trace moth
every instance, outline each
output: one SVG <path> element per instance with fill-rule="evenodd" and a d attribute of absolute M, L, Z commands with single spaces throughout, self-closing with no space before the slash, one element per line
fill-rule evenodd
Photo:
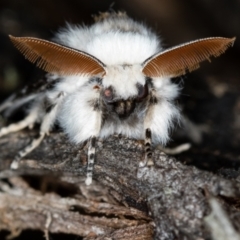
<path fill-rule="evenodd" d="M 17 154 L 11 165 L 12 170 L 18 168 L 20 159 L 37 147 L 49 132 L 54 124 L 58 123 L 63 130 L 68 135 L 69 140 L 77 144 L 88 141 L 88 156 L 86 184 L 91 184 L 95 153 L 95 145 L 98 138 L 105 138 L 113 134 L 121 134 L 127 137 L 145 140 L 145 153 L 144 160 L 140 163 L 143 165 L 150 161 L 152 156 L 152 146 L 158 144 L 165 145 L 169 140 L 170 129 L 174 126 L 174 122 L 180 118 L 180 112 L 174 101 L 179 94 L 179 86 L 171 81 L 171 78 L 183 75 L 198 68 L 201 61 L 209 60 L 211 56 L 216 57 L 223 53 L 228 47 L 233 45 L 235 38 L 212 37 L 189 42 L 164 50 L 159 37 L 146 26 L 131 19 L 124 13 L 103 13 L 98 16 L 95 23 L 91 27 L 69 25 L 57 33 L 52 42 L 32 37 L 9 37 L 17 49 L 30 61 L 47 72 L 45 80 L 35 83 L 35 88 L 29 85 L 18 94 L 13 95 L 0 105 L 0 112 L 4 112 L 7 116 L 17 109 L 23 108 L 26 104 L 30 105 L 23 120 L 0 129 L 0 137 L 27 127 L 31 127 L 36 123 L 40 123 L 39 136 L 32 140 L 31 144 Z"/>

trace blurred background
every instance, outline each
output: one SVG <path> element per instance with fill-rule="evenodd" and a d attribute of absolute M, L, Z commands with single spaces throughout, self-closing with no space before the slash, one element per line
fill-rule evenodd
<path fill-rule="evenodd" d="M 225 54 L 216 59 L 212 59 L 212 63 L 203 63 L 200 69 L 183 77 L 173 80 L 182 85 L 183 90 L 178 102 L 187 118 L 187 124 L 182 124 L 179 129 L 178 134 L 173 135 L 171 146 L 186 142 L 192 142 L 193 146 L 190 151 L 184 153 L 176 158 L 187 164 L 192 164 L 200 168 L 218 173 L 230 178 L 239 175 L 240 159 L 240 59 L 240 0 L 234 0 L 167 0 L 100 0 L 90 0 L 86 1 L 76 0 L 50 0 L 0 0 L 0 101 L 29 82 L 35 81 L 44 74 L 43 72 L 27 61 L 13 46 L 9 40 L 8 35 L 19 36 L 29 36 L 50 39 L 59 28 L 67 22 L 79 24 L 93 24 L 93 15 L 110 10 L 121 11 L 126 11 L 128 15 L 137 20 L 146 23 L 162 37 L 165 48 L 200 38 L 214 36 L 237 37 L 234 47 L 230 48 Z"/>
<path fill-rule="evenodd" d="M 35 81 L 37 69 L 26 61 L 14 48 L 9 40 L 8 35 L 21 36 L 30 36 L 50 39 L 57 30 L 67 22 L 79 24 L 91 24 L 93 20 L 92 16 L 108 10 L 125 11 L 135 19 L 146 23 L 162 37 L 164 46 L 168 47 L 199 38 L 211 36 L 240 37 L 240 0 L 234 0 L 230 1 L 224 0 L 183 0 L 185 1 L 171 0 L 167 1 L 161 0 L 101 0 L 91 0 L 87 1 L 73 0 L 69 1 L 63 0 L 60 1 L 54 0 L 49 1 L 45 0 L 0 0 L 0 98 L 1 100 L 17 88 L 22 86 L 29 81 Z M 237 38 L 234 48 L 229 50 L 225 55 L 218 59 L 214 59 L 214 64 L 207 64 L 188 78 L 191 78 L 191 83 L 187 79 L 187 84 L 198 84 L 193 76 L 197 75 L 202 76 L 206 75 L 211 76 L 210 84 L 214 84 L 214 81 L 223 81 L 223 84 L 233 84 L 233 88 L 238 88 L 236 81 L 239 76 L 239 58 L 240 42 Z"/>

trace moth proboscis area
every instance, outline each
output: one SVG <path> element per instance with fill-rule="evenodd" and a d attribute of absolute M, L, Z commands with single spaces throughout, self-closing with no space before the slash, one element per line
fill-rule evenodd
<path fill-rule="evenodd" d="M 164 50 L 161 45 L 161 41 L 157 35 L 144 25 L 133 20 L 123 13 L 107 13 L 96 19 L 95 23 L 88 27 L 69 25 L 58 33 L 52 41 L 29 37 L 9 37 L 17 49 L 30 61 L 47 72 L 46 78 L 37 84 L 38 88 L 27 87 L 19 93 L 8 98 L 0 107 L 0 111 L 7 117 L 18 108 L 23 108 L 26 104 L 30 105 L 23 120 L 0 129 L 0 137 L 9 133 L 17 131 L 40 122 L 40 129 L 39 136 L 16 156 L 10 167 L 17 168 L 20 160 L 39 145 L 56 121 L 72 142 L 78 144 L 88 140 L 88 160 L 86 184 L 91 184 L 95 156 L 96 140 L 100 138 L 105 138 L 113 134 L 119 134 L 136 139 L 145 139 L 145 155 L 141 165 L 151 162 L 152 154 L 152 145 L 160 144 L 164 146 L 169 140 L 169 131 L 180 118 L 180 112 L 174 101 L 179 94 L 179 86 L 171 81 L 172 77 L 180 76 L 199 67 L 199 63 L 205 60 L 209 60 L 211 56 L 217 57 L 225 51 L 228 47 L 233 45 L 235 38 L 212 37 L 189 42 Z"/>

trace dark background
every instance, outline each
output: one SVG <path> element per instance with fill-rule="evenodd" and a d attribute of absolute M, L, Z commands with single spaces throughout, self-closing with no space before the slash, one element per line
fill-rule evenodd
<path fill-rule="evenodd" d="M 180 82 L 184 87 L 178 103 L 183 107 L 184 113 L 196 124 L 202 126 L 205 130 L 202 141 L 198 143 L 193 143 L 193 149 L 179 156 L 179 160 L 207 170 L 219 173 L 227 177 L 239 169 L 240 163 L 240 151 L 239 147 L 240 133 L 240 44 L 240 0 L 182 0 L 123 0 L 107 1 L 91 0 L 87 1 L 73 0 L 50 0 L 0 0 L 0 101 L 17 89 L 19 89 L 27 83 L 34 81 L 44 73 L 24 59 L 9 41 L 8 34 L 15 36 L 29 36 L 50 39 L 57 30 L 67 22 L 81 24 L 89 24 L 93 22 L 92 16 L 110 9 L 117 11 L 126 11 L 128 15 L 135 19 L 146 23 L 161 36 L 165 47 L 170 47 L 185 42 L 210 36 L 237 37 L 234 47 L 229 49 L 225 54 L 209 63 L 204 63 L 200 69 L 176 81 Z M 177 144 L 190 140 L 186 137 L 175 137 L 171 144 Z"/>
<path fill-rule="evenodd" d="M 8 39 L 8 35 L 19 36 L 30 36 L 48 39 L 52 37 L 55 32 L 67 22 L 79 24 L 85 23 L 90 24 L 94 21 L 91 16 L 111 9 L 125 11 L 135 19 L 146 23 L 158 33 L 162 37 L 165 47 L 169 47 L 178 44 L 199 38 L 213 36 L 236 37 L 240 36 L 240 0 L 234 0 L 230 1 L 224 0 L 186 0 L 182 1 L 172 0 L 168 1 L 160 0 L 132 0 L 104 1 L 94 0 L 86 1 L 74 0 L 68 1 L 64 0 L 60 1 L 54 0 L 49 1 L 45 0 L 0 0 L 0 98 L 3 98 L 18 87 L 29 81 L 33 81 L 36 76 L 36 68 L 26 61 L 14 48 Z M 196 83 L 195 76 L 202 76 L 211 75 L 218 81 L 222 81 L 226 84 L 233 84 L 233 87 L 239 89 L 238 81 L 239 73 L 239 57 L 240 42 L 237 38 L 234 48 L 229 51 L 222 57 L 214 60 L 212 65 L 207 64 L 195 73 L 187 78 L 192 80 L 187 80 L 185 84 L 192 84 Z"/>

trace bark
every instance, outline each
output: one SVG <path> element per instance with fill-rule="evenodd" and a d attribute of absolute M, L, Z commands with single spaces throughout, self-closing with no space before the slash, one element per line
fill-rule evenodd
<path fill-rule="evenodd" d="M 230 223 L 240 221 L 235 208 L 240 195 L 240 184 L 234 180 L 225 179 L 211 173 L 200 170 L 192 166 L 188 166 L 158 150 L 153 153 L 154 166 L 138 168 L 138 163 L 142 158 L 145 145 L 140 141 L 132 140 L 117 136 L 111 137 L 103 141 L 97 141 L 97 152 L 94 170 L 94 183 L 88 187 L 84 183 L 86 172 L 87 147 L 74 145 L 70 143 L 63 133 L 56 132 L 47 137 L 39 147 L 21 161 L 20 168 L 14 171 L 9 169 L 10 164 L 17 151 L 25 146 L 36 133 L 32 130 L 8 135 L 0 139 L 0 230 L 9 230 L 13 236 L 26 229 L 40 230 L 44 232 L 74 234 L 89 239 L 204 239 L 209 238 L 212 232 L 211 224 L 205 224 L 205 217 L 211 214 L 210 200 L 214 195 L 224 207 Z"/>

